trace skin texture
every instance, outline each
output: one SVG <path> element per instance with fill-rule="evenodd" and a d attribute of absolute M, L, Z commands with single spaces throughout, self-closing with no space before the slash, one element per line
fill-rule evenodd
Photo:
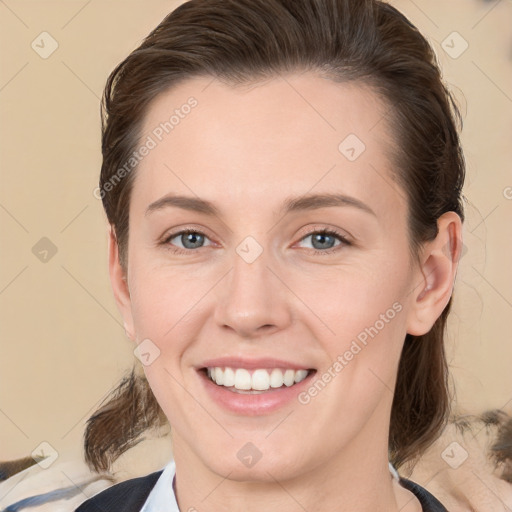
<path fill-rule="evenodd" d="M 425 487 L 437 497 L 450 512 L 501 512 L 512 509 L 512 484 L 500 478 L 501 471 L 491 461 L 489 449 L 496 441 L 496 426 L 485 428 L 481 421 L 475 418 L 471 421 L 471 428 L 462 431 L 451 422 L 441 436 L 411 468 L 401 467 L 400 473 Z M 133 447 L 117 461 L 111 473 L 100 475 L 91 471 L 80 457 L 75 454 L 60 453 L 58 460 L 47 469 L 40 468 L 36 463 L 26 471 L 18 472 L 0 484 L 0 507 L 6 508 L 21 500 L 40 494 L 59 492 L 59 499 L 30 508 L 30 512 L 72 512 L 89 497 L 117 483 L 159 470 L 170 458 L 171 436 L 167 433 L 161 437 L 149 431 L 142 441 Z M 440 455 L 453 442 L 459 443 L 468 453 L 468 458 L 456 469 L 449 466 Z M 76 493 L 76 487 L 69 484 L 70 480 L 81 483 L 82 492 Z M 61 492 L 67 489 L 67 495 Z"/>
<path fill-rule="evenodd" d="M 395 184 L 386 151 L 393 140 L 385 118 L 386 107 L 372 91 L 359 84 L 338 84 L 311 73 L 293 73 L 260 83 L 234 87 L 206 77 L 189 80 L 163 93 L 152 104 L 146 116 L 141 141 L 192 96 L 199 102 L 138 164 L 131 198 L 127 273 L 120 266 L 116 241 L 110 232 L 110 274 L 114 293 L 128 336 L 138 344 L 148 338 L 161 352 L 144 370 L 153 391 L 172 427 L 178 504 L 182 510 L 297 510 L 298 503 L 308 511 L 417 511 L 422 509 L 413 494 L 392 481 L 387 466 L 389 418 L 399 357 L 406 333 L 421 335 L 429 330 L 446 305 L 452 292 L 461 243 L 461 219 L 451 211 L 438 220 L 439 234 L 435 240 L 424 245 L 418 265 L 409 252 L 405 192 Z M 350 347 L 353 340 L 397 303 L 401 309 L 355 357 L 306 405 L 294 400 L 271 414 L 247 416 L 226 411 L 210 399 L 196 370 L 207 359 L 226 356 L 280 358 L 324 374 Z M 347 205 L 284 214 L 280 210 L 285 199 L 316 193 L 340 193 L 362 200 L 375 214 Z M 216 217 L 171 206 L 146 214 L 147 206 L 170 193 L 211 200 L 221 213 Z M 356 134 L 367 149 L 351 162 L 337 148 L 348 134 Z M 351 244 L 332 239 L 330 255 L 309 235 L 325 228 L 336 228 Z M 264 251 L 250 264 L 235 250 L 250 235 Z M 242 465 L 236 453 L 249 441 L 263 454 L 251 468 Z M 187 237 L 175 236 L 165 243 L 170 235 L 192 227 L 206 235 L 200 248 L 186 248 Z M 188 252 L 181 254 L 172 253 L 172 247 Z"/>

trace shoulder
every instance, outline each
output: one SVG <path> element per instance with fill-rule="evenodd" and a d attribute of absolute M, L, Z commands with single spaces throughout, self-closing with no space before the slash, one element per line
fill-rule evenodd
<path fill-rule="evenodd" d="M 424 512 L 448 512 L 446 508 L 442 505 L 440 501 L 428 491 L 424 488 L 418 484 L 412 481 L 402 477 L 399 479 L 399 483 L 405 488 L 412 492 L 416 497 L 420 503 Z"/>
<path fill-rule="evenodd" d="M 11 511 L 28 509 L 32 512 L 72 512 L 88 497 L 92 496 L 117 483 L 113 475 L 106 473 L 96 473 L 90 470 L 83 460 L 74 454 L 63 453 L 50 465 L 39 464 L 32 459 L 32 465 L 19 471 L 5 471 L 6 465 L 0 461 L 0 466 L 8 478 L 0 481 L 0 511 Z"/>
<path fill-rule="evenodd" d="M 111 510 L 118 512 L 139 512 L 146 500 L 151 490 L 155 485 L 163 470 L 159 470 L 148 475 L 127 480 L 114 485 L 102 491 L 83 502 L 74 512 L 105 512 Z"/>

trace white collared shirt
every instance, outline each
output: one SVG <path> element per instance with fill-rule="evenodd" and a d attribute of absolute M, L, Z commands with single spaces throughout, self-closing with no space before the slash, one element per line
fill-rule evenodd
<path fill-rule="evenodd" d="M 174 490 L 175 464 L 174 460 L 172 460 L 163 468 L 163 472 L 158 479 L 155 485 L 152 489 L 140 512 L 180 512 L 178 506 Z"/>

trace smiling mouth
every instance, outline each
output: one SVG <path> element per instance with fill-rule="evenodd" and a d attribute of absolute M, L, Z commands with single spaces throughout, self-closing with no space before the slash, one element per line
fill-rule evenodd
<path fill-rule="evenodd" d="M 276 391 L 281 388 L 291 387 L 301 382 L 317 370 L 311 369 L 294 369 L 266 368 L 250 370 L 243 368 L 219 367 L 208 367 L 199 370 L 211 381 L 220 387 L 223 387 L 232 392 L 246 394 L 259 394 L 270 391 Z"/>

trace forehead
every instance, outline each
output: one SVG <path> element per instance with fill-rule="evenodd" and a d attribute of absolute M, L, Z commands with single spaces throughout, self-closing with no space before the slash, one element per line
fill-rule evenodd
<path fill-rule="evenodd" d="M 267 205 L 278 207 L 283 196 L 298 195 L 314 192 L 337 192 L 356 197 L 378 209 L 385 209 L 390 203 L 404 202 L 404 194 L 393 181 L 387 150 L 393 142 L 386 117 L 388 108 L 376 94 L 360 83 L 337 83 L 310 73 L 277 76 L 268 81 L 240 86 L 228 85 L 210 77 L 199 77 L 182 82 L 159 96 L 150 106 L 146 115 L 140 140 L 150 142 L 151 148 L 139 163 L 136 179 L 137 190 L 147 204 L 170 192 L 192 195 L 238 208 Z"/>

